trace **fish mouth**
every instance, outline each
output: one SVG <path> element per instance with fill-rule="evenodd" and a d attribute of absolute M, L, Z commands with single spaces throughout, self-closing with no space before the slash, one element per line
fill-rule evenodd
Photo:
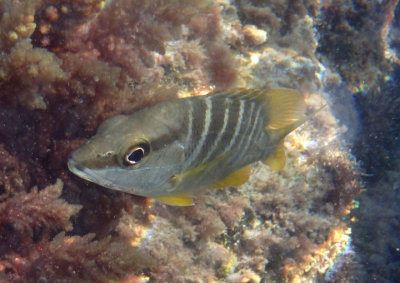
<path fill-rule="evenodd" d="M 102 177 L 93 170 L 90 169 L 83 166 L 79 165 L 79 163 L 75 161 L 73 157 L 69 157 L 67 165 L 68 165 L 68 168 L 72 173 L 85 180 L 96 184 L 110 189 L 121 191 L 123 191 L 123 190 L 117 187 L 116 187 L 114 183 L 107 179 Z"/>
<path fill-rule="evenodd" d="M 88 181 L 94 182 L 93 177 L 90 177 L 91 174 L 87 171 L 90 171 L 81 166 L 71 157 L 69 157 L 67 165 L 68 165 L 68 169 L 74 174 Z"/>

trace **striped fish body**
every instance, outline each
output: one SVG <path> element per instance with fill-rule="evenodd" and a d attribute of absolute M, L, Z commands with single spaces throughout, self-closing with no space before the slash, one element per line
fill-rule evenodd
<path fill-rule="evenodd" d="M 194 97 L 177 101 L 180 105 L 179 108 L 186 112 L 183 116 L 188 118 L 183 120 L 181 141 L 185 146 L 185 159 L 180 174 L 187 172 L 192 172 L 198 168 L 202 169 L 186 175 L 176 185 L 174 193 L 179 193 L 194 189 L 205 188 L 217 182 L 231 173 L 253 162 L 265 159 L 274 149 L 278 141 L 272 141 L 267 131 L 265 131 L 264 108 L 256 101 L 217 96 L 206 96 L 204 97 Z"/>
<path fill-rule="evenodd" d="M 267 92 L 263 91 L 249 91 L 240 89 L 235 91 L 213 93 L 209 95 L 172 100 L 160 103 L 129 115 L 120 115 L 107 120 L 100 126 L 96 135 L 71 155 L 68 164 L 70 170 L 78 176 L 103 186 L 142 196 L 157 198 L 167 203 L 177 205 L 187 205 L 192 204 L 190 194 L 194 190 L 240 184 L 247 180 L 248 172 L 239 171 L 245 166 L 259 160 L 267 160 L 280 152 L 283 137 L 303 122 L 297 118 L 303 110 L 301 96 L 293 90 L 281 89 Z M 280 105 L 285 106 L 277 112 Z M 241 177 L 234 173 L 241 172 Z M 227 179 L 236 180 L 232 182 Z"/>

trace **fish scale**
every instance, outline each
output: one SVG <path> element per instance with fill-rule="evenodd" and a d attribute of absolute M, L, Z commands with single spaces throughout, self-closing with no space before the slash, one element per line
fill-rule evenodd
<path fill-rule="evenodd" d="M 211 120 L 213 120 L 213 124 L 214 130 L 217 134 L 217 136 L 213 139 L 205 156 L 202 160 L 202 162 L 209 162 L 220 144 L 221 140 L 225 134 L 227 129 L 229 119 L 229 115 L 231 108 L 231 104 L 224 100 L 223 103 L 222 109 L 214 111 L 214 113 L 218 113 L 215 115 L 221 115 L 221 117 L 215 117 Z M 214 123 L 214 121 L 219 121 L 219 129 Z"/>
<path fill-rule="evenodd" d="M 237 102 L 243 107 L 243 111 L 240 111 L 238 115 L 231 116 L 235 131 L 226 131 L 235 134 L 231 139 L 228 147 L 223 143 L 216 144 L 216 147 L 211 148 L 212 143 L 207 143 L 207 139 L 212 141 L 217 133 L 217 136 L 221 134 L 219 125 L 222 125 L 221 121 L 218 121 L 213 129 L 207 126 L 205 117 L 202 135 L 203 139 L 197 145 L 197 155 L 193 154 L 189 157 L 188 164 L 185 170 L 190 170 L 202 164 L 209 162 L 214 158 L 218 158 L 231 151 L 234 152 L 224 161 L 222 172 L 227 172 L 234 171 L 257 159 L 264 152 L 260 151 L 249 154 L 248 150 L 255 132 L 264 126 L 262 123 L 254 123 L 257 121 L 263 121 L 256 115 L 263 115 L 261 112 L 261 106 L 254 101 L 235 101 L 229 98 L 207 96 L 205 97 L 197 97 L 193 99 L 200 103 L 206 103 L 206 100 L 214 106 L 209 108 L 211 120 L 209 124 L 214 125 L 214 119 L 221 119 L 221 117 L 216 115 L 212 115 L 212 111 L 217 112 L 223 110 L 224 112 Z M 198 174 L 189 178 L 184 182 L 182 182 L 181 187 L 185 188 L 189 182 L 197 187 L 204 187 L 204 179 L 218 179 L 221 169 L 210 167 Z M 247 155 L 244 159 L 243 157 L 247 152 Z M 268 138 L 265 135 L 266 143 Z"/>
<path fill-rule="evenodd" d="M 259 106 L 256 112 L 253 107 L 253 111 L 251 111 L 251 119 L 249 119 L 249 126 L 247 128 L 248 136 L 246 132 L 246 137 L 243 141 L 244 145 L 242 148 L 241 153 L 238 157 L 239 160 L 243 158 L 245 154 L 249 149 L 249 148 L 253 143 L 255 141 L 254 137 L 255 131 L 261 128 L 264 128 L 264 124 L 257 123 L 262 120 L 260 117 L 265 115 L 261 113 L 261 107 Z M 268 140 L 267 135 L 265 132 L 266 138 Z M 256 103 L 252 103 L 253 106 Z M 256 149 L 259 150 L 261 149 Z"/>
<path fill-rule="evenodd" d="M 212 101 L 208 98 L 204 98 L 191 100 L 193 101 L 198 105 L 196 108 L 200 108 L 200 105 L 204 105 L 202 106 L 205 107 L 204 114 L 199 111 L 202 114 L 199 119 L 195 116 L 193 127 L 198 127 L 198 125 L 201 125 L 198 130 L 199 132 L 199 137 L 191 139 L 191 143 L 193 140 L 198 141 L 194 143 L 194 148 L 189 150 L 188 155 L 188 160 L 189 168 L 195 164 L 199 164 L 201 161 L 201 155 L 205 145 L 207 138 L 209 134 L 212 116 Z M 197 126 L 195 125 L 197 121 Z"/>
<path fill-rule="evenodd" d="M 237 117 L 232 116 L 232 120 L 234 121 L 234 125 L 236 125 L 232 128 L 234 129 L 232 136 L 226 149 L 224 152 L 224 154 L 229 150 L 231 149 L 235 141 L 238 136 L 239 135 L 243 120 L 241 117 L 243 117 L 244 109 L 245 105 L 244 101 L 239 100 L 237 103 L 239 104 L 239 111 L 237 115 Z"/>
<path fill-rule="evenodd" d="M 186 163 L 191 166 L 191 162 L 193 162 L 198 144 L 199 143 L 193 143 L 193 140 L 199 141 L 201 139 L 204 129 L 206 113 L 205 113 L 207 108 L 203 100 L 189 100 L 188 102 L 192 105 L 192 109 L 197 109 L 191 113 L 192 117 L 192 124 L 187 126 L 191 127 L 191 135 L 186 139 L 188 140 L 187 145 L 187 150 L 185 150 Z"/>

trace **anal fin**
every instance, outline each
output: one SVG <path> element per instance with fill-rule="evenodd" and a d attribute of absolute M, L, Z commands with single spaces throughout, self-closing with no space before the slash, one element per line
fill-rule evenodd
<path fill-rule="evenodd" d="M 248 165 L 234 172 L 217 182 L 212 185 L 211 188 L 217 188 L 233 186 L 238 186 L 243 184 L 249 179 L 251 166 L 249 165 Z"/>
<path fill-rule="evenodd" d="M 283 141 L 279 143 L 275 151 L 269 156 L 264 160 L 262 162 L 270 167 L 275 170 L 282 170 L 284 167 L 286 163 L 286 156 L 283 145 Z"/>
<path fill-rule="evenodd" d="M 194 205 L 192 197 L 186 195 L 180 194 L 182 195 L 177 195 L 167 196 L 157 197 L 156 199 L 166 204 L 174 206 L 190 206 Z"/>

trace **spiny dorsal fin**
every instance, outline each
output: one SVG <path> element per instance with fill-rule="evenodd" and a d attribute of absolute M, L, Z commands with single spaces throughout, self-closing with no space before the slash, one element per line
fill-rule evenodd
<path fill-rule="evenodd" d="M 248 165 L 230 174 L 221 180 L 215 183 L 210 187 L 213 188 L 218 188 L 234 186 L 238 186 L 244 184 L 249 179 L 251 167 L 252 166 Z"/>
<path fill-rule="evenodd" d="M 169 196 L 157 197 L 156 199 L 166 204 L 174 206 L 190 206 L 194 205 L 192 197 L 186 195 L 180 194 L 182 195 L 175 195 Z"/>
<path fill-rule="evenodd" d="M 240 88 L 236 88 L 238 89 L 232 89 L 222 90 L 210 93 L 208 96 L 217 97 L 228 97 L 232 99 L 243 100 L 254 100 L 265 91 L 261 90 L 251 89 Z"/>

